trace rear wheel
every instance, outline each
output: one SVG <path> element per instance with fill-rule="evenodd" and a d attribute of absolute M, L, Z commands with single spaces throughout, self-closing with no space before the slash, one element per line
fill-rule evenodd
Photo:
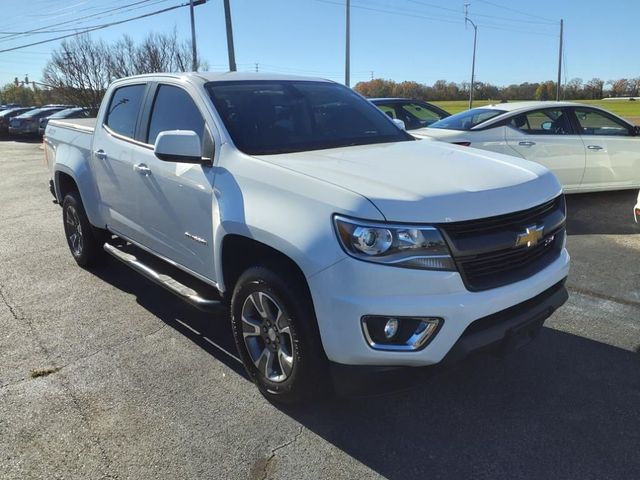
<path fill-rule="evenodd" d="M 295 281 L 295 277 L 285 270 L 261 266 L 250 268 L 241 275 L 234 290 L 231 304 L 233 333 L 238 350 L 247 372 L 263 394 L 270 400 L 286 404 L 300 403 L 327 391 L 327 361 L 321 346 L 314 313 L 308 292 Z"/>
<path fill-rule="evenodd" d="M 62 206 L 63 210 L 63 219 L 65 235 L 69 248 L 76 262 L 82 267 L 91 267 L 99 264 L 104 260 L 105 254 L 103 247 L 106 237 L 106 231 L 94 227 L 90 224 L 78 192 L 69 192 L 64 198 Z"/>

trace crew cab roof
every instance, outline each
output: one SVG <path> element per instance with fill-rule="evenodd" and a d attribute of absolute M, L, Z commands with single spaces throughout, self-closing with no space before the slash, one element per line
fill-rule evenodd
<path fill-rule="evenodd" d="M 513 112 L 521 110 L 527 110 L 541 108 L 566 107 L 573 106 L 591 106 L 573 102 L 562 101 L 558 102 L 554 101 L 513 101 L 515 102 L 503 103 L 499 103 L 482 106 L 476 108 L 492 109 L 501 110 L 505 112 Z"/>
<path fill-rule="evenodd" d="M 146 74 L 123 78 L 122 81 L 127 80 L 127 81 L 136 79 L 147 80 L 156 80 L 162 78 L 185 79 L 201 83 L 223 81 L 243 81 L 280 80 L 315 81 L 333 82 L 330 80 L 313 77 L 309 77 L 272 73 L 238 72 L 186 72 L 184 73 L 160 73 Z"/>

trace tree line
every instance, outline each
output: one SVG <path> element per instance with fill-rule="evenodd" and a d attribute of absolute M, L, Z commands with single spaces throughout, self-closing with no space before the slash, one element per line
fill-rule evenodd
<path fill-rule="evenodd" d="M 470 83 L 466 82 L 458 83 L 439 80 L 432 85 L 428 85 L 412 81 L 396 82 L 392 80 L 378 79 L 368 81 L 360 82 L 354 87 L 356 91 L 369 98 L 382 97 L 402 97 L 420 99 L 428 101 L 453 100 L 464 100 L 469 98 Z M 599 78 L 594 78 L 586 82 L 579 78 L 572 79 L 561 87 L 561 99 L 568 100 L 601 99 L 606 96 L 617 97 L 638 96 L 640 92 L 640 77 L 630 79 L 622 79 L 605 81 Z M 514 84 L 506 86 L 498 86 L 482 82 L 474 83 L 474 98 L 481 100 L 507 101 L 512 100 L 554 100 L 556 96 L 556 82 L 552 81 Z M 605 84 L 611 87 L 605 90 Z"/>

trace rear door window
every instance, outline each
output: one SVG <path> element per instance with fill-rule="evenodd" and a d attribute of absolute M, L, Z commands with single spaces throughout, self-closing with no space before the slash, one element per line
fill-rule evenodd
<path fill-rule="evenodd" d="M 105 125 L 115 132 L 126 137 L 134 138 L 135 134 L 137 121 L 145 90 L 145 84 L 129 85 L 116 89 L 113 94 L 106 114 Z"/>
<path fill-rule="evenodd" d="M 593 135 L 616 136 L 627 136 L 631 134 L 629 126 L 605 114 L 598 111 L 585 108 L 575 108 L 575 114 L 579 123 L 580 129 L 582 135 Z"/>

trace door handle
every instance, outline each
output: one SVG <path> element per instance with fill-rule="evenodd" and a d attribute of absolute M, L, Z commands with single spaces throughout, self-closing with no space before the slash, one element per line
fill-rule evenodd
<path fill-rule="evenodd" d="M 105 160 L 107 159 L 107 155 L 105 151 L 101 149 L 94 151 L 94 156 L 100 160 Z"/>
<path fill-rule="evenodd" d="M 138 163 L 140 164 L 135 164 L 133 167 L 134 171 L 135 171 L 140 174 L 146 176 L 151 175 L 151 170 L 147 165 L 143 163 Z"/>
<path fill-rule="evenodd" d="M 598 145 L 588 145 L 587 148 L 591 150 L 603 150 L 603 147 Z"/>
<path fill-rule="evenodd" d="M 536 143 L 532 141 L 520 141 L 518 144 L 521 146 L 534 146 Z"/>

